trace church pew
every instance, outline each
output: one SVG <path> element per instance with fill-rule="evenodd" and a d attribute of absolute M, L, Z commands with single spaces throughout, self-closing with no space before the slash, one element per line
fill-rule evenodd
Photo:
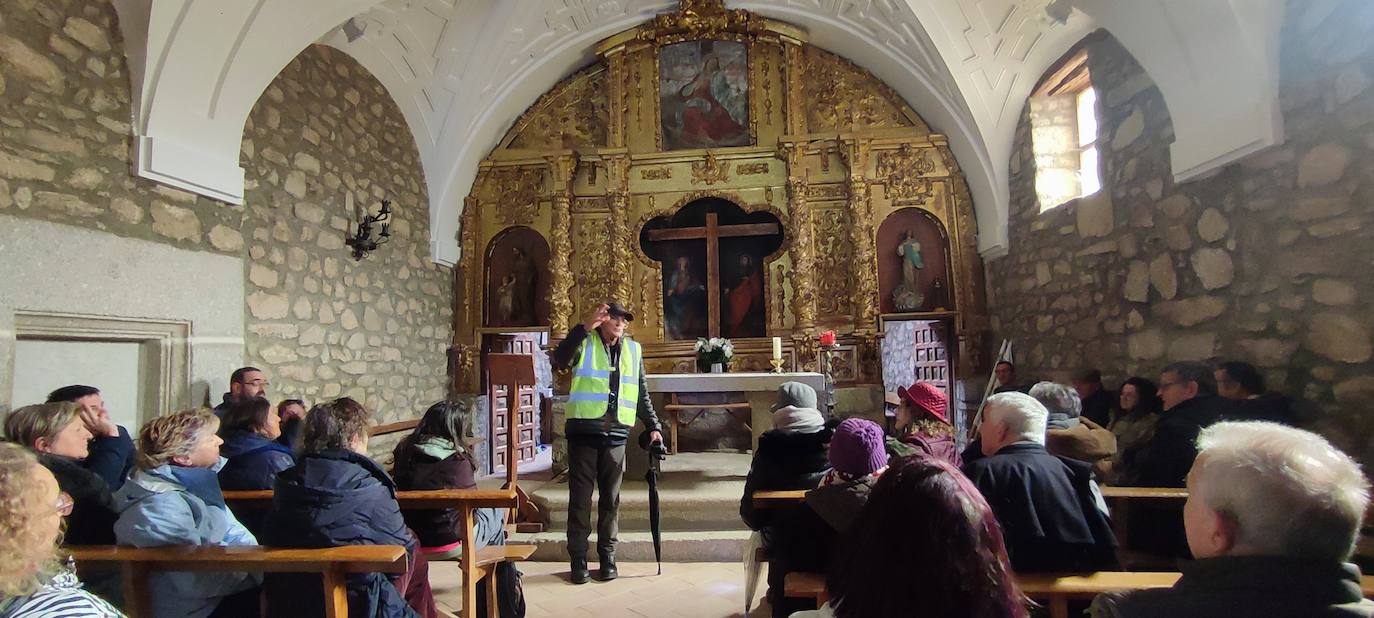
<path fill-rule="evenodd" d="M 515 508 L 518 503 L 516 489 L 420 490 L 395 492 L 401 510 L 452 509 L 459 511 L 464 538 L 472 539 L 474 528 L 474 508 Z M 475 598 L 477 582 L 491 571 L 498 562 L 527 560 L 535 550 L 534 545 L 514 545 L 490 546 L 474 552 L 470 544 L 464 542 L 462 559 L 458 562 L 464 587 L 462 618 L 475 618 L 476 611 Z M 244 508 L 270 508 L 272 500 L 272 490 L 252 491 L 224 491 L 226 504 Z M 488 608 L 496 608 L 495 586 L 488 587 Z"/>
<path fill-rule="evenodd" d="M 1097 595 L 1106 592 L 1172 587 L 1182 574 L 1175 572 L 1104 572 L 1082 574 L 1028 574 L 1016 575 L 1016 581 L 1024 595 L 1036 601 L 1047 602 L 1052 618 L 1067 618 L 1069 599 L 1091 599 Z M 816 599 L 817 607 L 826 602 L 825 577 L 818 573 L 787 573 L 784 582 L 784 592 L 787 597 Z M 1367 598 L 1374 597 L 1374 576 L 1363 576 L 1361 582 L 1362 593 Z"/>
<path fill-rule="evenodd" d="M 1161 561 L 1140 552 L 1132 552 L 1130 548 L 1129 523 L 1133 506 L 1141 501 L 1162 502 L 1174 502 L 1180 510 L 1188 497 L 1188 489 L 1180 488 L 1130 487 L 1118 486 L 1101 486 L 1101 493 L 1111 509 L 1111 519 L 1113 530 L 1124 561 L 1130 559 L 1130 568 L 1156 567 L 1170 568 L 1173 560 Z"/>
<path fill-rule="evenodd" d="M 271 573 L 318 573 L 322 575 L 326 615 L 330 618 L 347 618 L 348 612 L 345 576 L 349 574 L 374 572 L 403 573 L 407 566 L 405 547 L 398 546 L 361 545 L 318 549 L 291 549 L 254 546 L 175 546 L 152 548 L 140 548 L 113 546 L 67 546 L 62 549 L 79 565 L 86 567 L 119 568 L 123 576 L 125 610 L 131 618 L 151 617 L 148 577 L 153 571 L 262 572 Z"/>

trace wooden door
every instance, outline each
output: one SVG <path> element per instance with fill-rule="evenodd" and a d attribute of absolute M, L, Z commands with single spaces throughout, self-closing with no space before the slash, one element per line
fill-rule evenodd
<path fill-rule="evenodd" d="M 912 352 L 914 360 L 915 381 L 926 382 L 941 388 L 952 401 L 951 383 L 953 371 L 947 336 L 949 331 L 947 323 L 942 321 L 922 321 L 916 323 L 914 335 L 914 348 Z"/>
<path fill-rule="evenodd" d="M 485 360 L 485 353 L 508 353 L 534 356 L 539 350 L 537 334 L 499 334 L 487 335 L 484 347 L 483 378 L 489 400 L 489 451 L 490 473 L 504 473 L 506 469 L 508 442 L 508 424 L 515 418 L 517 442 L 515 446 L 517 463 L 533 462 L 537 452 L 536 428 L 539 422 L 539 406 L 537 391 L 534 384 L 520 386 L 516 405 L 511 405 L 504 385 L 493 385 Z"/>

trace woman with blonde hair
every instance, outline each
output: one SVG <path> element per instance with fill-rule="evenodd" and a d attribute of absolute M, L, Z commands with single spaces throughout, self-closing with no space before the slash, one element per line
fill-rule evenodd
<path fill-rule="evenodd" d="M 140 547 L 179 545 L 257 545 L 257 540 L 226 507 L 215 473 L 224 465 L 218 449 L 222 441 L 216 434 L 220 420 L 208 409 L 194 409 L 163 416 L 146 423 L 140 431 L 136 470 L 114 497 L 120 516 L 114 528 L 119 544 Z M 151 575 L 152 614 L 155 618 L 257 615 L 259 609 L 258 574 L 239 573 L 158 572 Z"/>
<path fill-rule="evenodd" d="M 89 445 L 92 435 L 82 417 L 82 406 L 73 402 L 57 402 L 20 407 L 5 417 L 5 437 L 36 454 L 38 462 L 50 471 L 57 480 L 60 489 L 76 501 L 66 521 L 65 543 L 73 545 L 109 545 L 115 542 L 113 527 L 117 517 L 113 504 L 110 480 L 85 466 L 90 454 Z"/>
<path fill-rule="evenodd" d="M 98 597 L 84 590 L 71 568 L 61 565 L 57 555 L 56 544 L 61 532 L 62 518 L 72 507 L 72 498 L 61 492 L 52 473 L 39 464 L 35 456 L 17 444 L 0 443 L 0 618 L 28 618 L 42 616 L 61 616 L 65 618 L 108 618 L 123 617 L 120 612 Z"/>

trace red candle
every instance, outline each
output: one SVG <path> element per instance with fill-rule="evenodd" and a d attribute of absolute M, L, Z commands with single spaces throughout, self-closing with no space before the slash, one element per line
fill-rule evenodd
<path fill-rule="evenodd" d="M 819 337 L 819 344 L 825 346 L 833 346 L 836 342 L 836 335 L 834 331 L 823 331 Z"/>

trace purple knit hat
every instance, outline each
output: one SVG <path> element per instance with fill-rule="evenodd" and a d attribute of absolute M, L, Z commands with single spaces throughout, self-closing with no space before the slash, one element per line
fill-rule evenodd
<path fill-rule="evenodd" d="M 849 418 L 840 423 L 834 433 L 829 448 L 829 458 L 835 470 L 852 477 L 859 477 L 868 475 L 887 466 L 888 458 L 884 443 L 884 434 L 882 428 L 874 422 L 859 418 Z"/>

